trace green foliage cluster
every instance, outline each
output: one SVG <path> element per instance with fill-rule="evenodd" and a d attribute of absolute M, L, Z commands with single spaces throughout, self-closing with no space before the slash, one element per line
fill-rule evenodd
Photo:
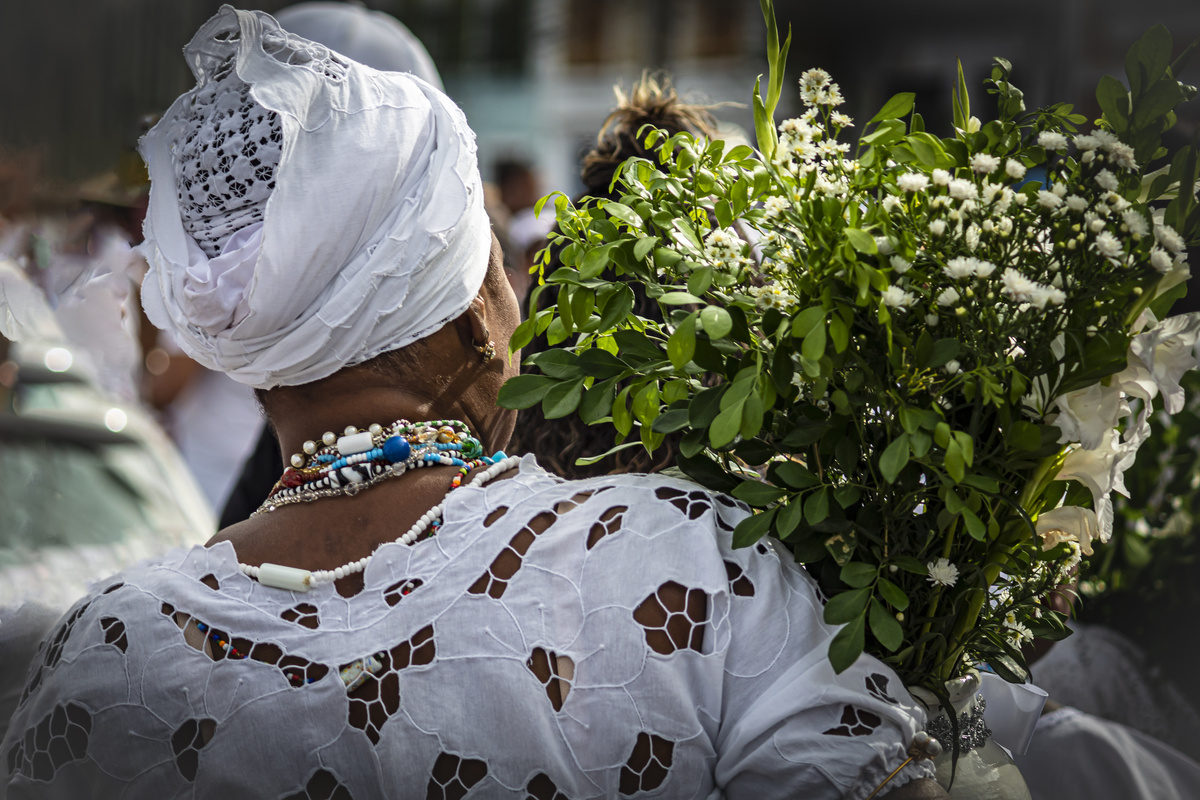
<path fill-rule="evenodd" d="M 680 436 L 680 468 L 700 483 L 731 494 L 756 510 L 733 533 L 738 547 L 775 535 L 818 576 L 829 597 L 825 621 L 844 625 L 829 650 L 835 669 L 844 670 L 865 648 L 894 667 L 906 682 L 936 688 L 980 659 L 1013 681 L 1026 676 L 1021 646 L 1032 636 L 1065 636 L 1062 617 L 1037 603 L 1079 560 L 1078 542 L 1045 547 L 1034 531 L 1039 512 L 1063 505 L 1090 506 L 1098 501 L 1083 486 L 1054 479 L 1073 444 L 1053 422 L 1054 400 L 1103 382 L 1125 368 L 1130 339 L 1146 308 L 1164 317 L 1186 271 L 1172 233 L 1195 242 L 1200 226 L 1194 196 L 1197 168 L 1194 148 L 1149 174 L 1178 105 L 1196 91 L 1177 82 L 1162 28 L 1149 32 L 1130 53 L 1130 89 L 1101 83 L 1102 127 L 1068 156 L 1066 140 L 1086 120 L 1064 104 L 1028 113 L 1005 60 L 997 59 L 987 90 L 999 96 L 999 119 L 982 124 L 973 117 L 960 68 L 952 136 L 928 133 L 909 93 L 895 96 L 864 126 L 854 158 L 848 158 L 850 119 L 836 111 L 838 87 L 820 70 L 805 72 L 801 91 L 810 109 L 802 118 L 773 124 L 789 37 L 780 45 L 766 1 L 771 69 L 766 99 L 754 92 L 758 148 L 644 131 L 658 159 L 626 161 L 614 181 L 619 199 L 572 204 L 556 196 L 558 266 L 534 292 L 557 286 L 557 304 L 533 314 L 512 337 L 513 352 L 541 334 L 560 346 L 531 357 L 539 372 L 510 380 L 499 401 L 512 409 L 540 403 L 547 419 L 577 413 L 587 424 L 611 424 L 619 447 L 657 448 L 668 433 Z M 633 282 L 661 304 L 662 323 L 633 314 Z M 1153 206 L 1166 203 L 1166 219 L 1154 219 Z"/>

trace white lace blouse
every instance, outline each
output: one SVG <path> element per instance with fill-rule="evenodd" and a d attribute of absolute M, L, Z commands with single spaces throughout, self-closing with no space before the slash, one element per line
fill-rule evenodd
<path fill-rule="evenodd" d="M 181 552 L 113 577 L 70 611 L 42 646 L 0 752 L 0 775 L 10 797 L 98 797 L 443 798 L 863 798 L 901 763 L 924 719 L 891 671 L 869 656 L 835 676 L 825 656 L 834 628 L 823 624 L 816 583 L 784 553 L 766 545 L 732 550 L 729 531 L 748 512 L 733 501 L 672 479 L 634 475 L 565 482 L 540 469 L 530 456 L 514 478 L 450 493 L 439 535 L 410 547 L 386 544 L 369 564 L 361 592 L 346 598 L 328 584 L 303 595 L 263 586 L 242 575 L 230 544 Z M 913 762 L 887 788 L 932 773 Z"/>

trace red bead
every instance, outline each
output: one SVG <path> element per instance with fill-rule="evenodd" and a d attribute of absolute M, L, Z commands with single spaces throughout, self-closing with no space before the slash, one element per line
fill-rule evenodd
<path fill-rule="evenodd" d="M 305 482 L 303 477 L 293 469 L 289 467 L 284 472 L 279 482 L 285 487 L 292 488 L 300 486 Z"/>

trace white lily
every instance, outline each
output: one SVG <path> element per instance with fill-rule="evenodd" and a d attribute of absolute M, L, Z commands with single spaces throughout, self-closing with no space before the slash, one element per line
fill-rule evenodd
<path fill-rule="evenodd" d="M 1042 539 L 1042 549 L 1047 552 L 1063 542 L 1079 542 L 1081 551 L 1089 556 L 1093 554 L 1091 542 L 1101 537 L 1101 528 L 1096 514 L 1093 510 L 1076 506 L 1065 506 L 1039 514 L 1035 522 L 1036 532 Z"/>
<path fill-rule="evenodd" d="M 1046 420 L 1060 429 L 1059 443 L 1079 442 L 1083 449 L 1091 450 L 1101 447 L 1121 417 L 1128 413 L 1128 406 L 1123 400 L 1121 388 L 1117 386 L 1106 386 L 1098 383 L 1083 389 L 1066 393 L 1056 398 L 1052 404 L 1059 412 L 1056 416 Z"/>
<path fill-rule="evenodd" d="M 1066 456 L 1057 476 L 1058 480 L 1076 480 L 1085 485 L 1093 494 L 1093 504 L 1099 527 L 1098 539 L 1106 543 L 1111 535 L 1113 520 L 1113 507 L 1111 492 L 1116 491 L 1125 496 L 1129 496 L 1122 474 L 1134 463 L 1138 449 L 1150 434 L 1150 427 L 1147 421 L 1147 408 L 1143 407 L 1138 419 L 1127 428 L 1126 437 L 1122 440 L 1117 430 L 1111 428 L 1099 447 L 1088 449 L 1081 447 L 1073 448 Z"/>
<path fill-rule="evenodd" d="M 1200 311 L 1168 318 L 1147 331 L 1134 337 L 1130 344 L 1126 369 L 1117 374 L 1113 382 L 1128 394 L 1149 401 L 1161 392 L 1167 414 L 1175 414 L 1183 408 L 1185 397 L 1180 382 L 1183 373 L 1198 366 L 1197 352 L 1200 335 Z"/>

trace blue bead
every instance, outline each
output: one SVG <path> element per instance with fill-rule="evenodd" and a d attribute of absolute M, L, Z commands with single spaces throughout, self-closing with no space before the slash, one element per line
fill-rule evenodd
<path fill-rule="evenodd" d="M 399 436 L 392 436 L 383 443 L 382 452 L 384 457 L 391 463 L 397 463 L 407 461 L 411 455 L 411 446 L 406 440 Z"/>

